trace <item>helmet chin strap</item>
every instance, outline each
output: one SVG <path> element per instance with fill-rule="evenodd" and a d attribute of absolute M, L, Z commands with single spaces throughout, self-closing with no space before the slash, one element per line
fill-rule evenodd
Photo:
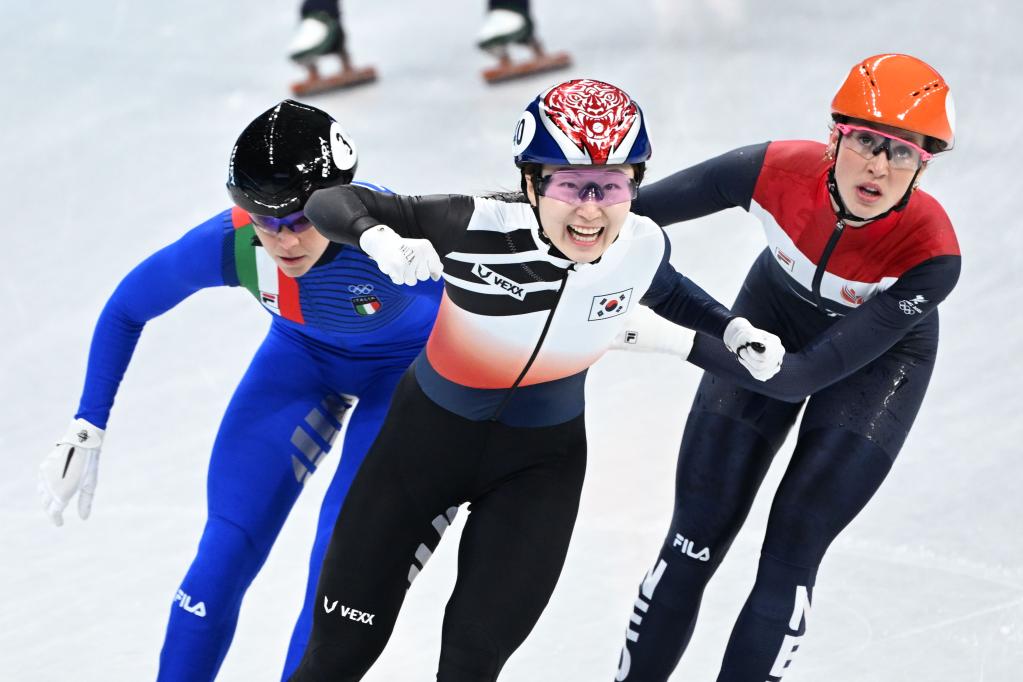
<path fill-rule="evenodd" d="M 539 208 L 539 195 L 536 191 L 542 177 L 538 171 L 529 176 L 532 180 L 536 204 L 530 204 L 538 226 L 538 236 L 549 248 L 549 253 L 554 256 L 568 260 L 572 260 L 557 247 L 544 230 L 540 217 Z M 529 203 L 529 196 L 527 189 L 526 174 L 522 173 L 521 184 L 523 194 Z M 572 264 L 571 268 L 577 267 Z"/>
<path fill-rule="evenodd" d="M 840 194 L 835 176 L 835 168 L 837 164 L 837 157 L 842 136 L 840 132 L 836 142 L 835 159 L 828 172 L 827 186 L 830 196 L 837 206 L 836 217 L 843 222 L 856 222 L 865 224 L 874 222 L 883 218 L 894 212 L 902 211 L 910 200 L 914 188 L 914 184 L 922 168 L 918 167 L 912 178 L 906 191 L 902 197 L 895 205 L 878 215 L 870 218 L 864 218 L 856 215 L 849 211 Z"/>
<path fill-rule="evenodd" d="M 524 172 L 521 177 L 521 186 L 523 194 L 530 205 L 536 219 L 538 227 L 538 234 L 542 241 L 549 246 L 554 246 L 552 241 L 545 233 L 540 217 L 538 203 L 539 205 L 539 195 L 536 191 L 541 180 L 541 176 L 539 172 L 534 172 L 529 176 L 532 181 L 532 185 L 534 190 L 534 196 L 537 202 L 536 204 L 529 203 L 529 195 L 527 188 L 526 174 Z"/>

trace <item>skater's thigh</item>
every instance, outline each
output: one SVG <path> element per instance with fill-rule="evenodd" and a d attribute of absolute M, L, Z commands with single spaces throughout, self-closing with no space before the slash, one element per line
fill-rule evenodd
<path fill-rule="evenodd" d="M 453 636 L 457 626 L 480 629 L 506 653 L 515 649 L 530 631 L 549 600 L 562 569 L 574 527 L 586 464 L 586 444 L 584 416 L 567 423 L 540 429 L 516 429 L 497 437 L 501 444 L 487 453 L 488 461 L 480 468 L 491 482 L 472 500 L 460 543 L 458 580 L 445 617 L 445 636 Z"/>
<path fill-rule="evenodd" d="M 906 354 L 896 347 L 843 380 L 816 393 L 811 397 L 800 425 L 800 434 L 822 429 L 839 429 L 860 435 L 872 442 L 894 460 L 906 439 L 926 394 L 936 355 L 932 352 L 924 356 Z"/>
<path fill-rule="evenodd" d="M 677 509 L 685 516 L 693 516 L 697 526 L 705 525 L 700 520 L 731 518 L 732 514 L 724 512 L 727 506 L 733 506 L 740 524 L 774 456 L 784 441 L 798 414 L 800 406 L 772 399 L 737 386 L 710 373 L 704 373 L 684 428 L 676 474 Z"/>
<path fill-rule="evenodd" d="M 922 401 L 932 367 L 931 360 L 908 363 L 896 353 L 888 353 L 844 380 L 810 397 L 794 453 L 777 491 L 769 520 L 765 550 L 811 566 L 820 561 L 831 542 L 868 502 L 883 483 L 906 437 Z"/>
<path fill-rule="evenodd" d="M 323 502 L 322 512 L 330 515 L 330 528 L 357 471 L 378 435 L 386 417 L 396 387 L 407 368 L 403 366 L 394 366 L 393 362 L 365 361 L 341 381 L 335 383 L 335 387 L 344 399 L 344 410 L 334 414 L 336 420 L 345 422 L 344 433 L 339 453 L 340 460 Z M 352 401 L 349 396 L 355 400 L 355 408 L 351 407 Z"/>
<path fill-rule="evenodd" d="M 351 588 L 373 592 L 378 584 L 390 583 L 397 574 L 406 577 L 419 545 L 437 535 L 431 524 L 465 499 L 467 483 L 475 472 L 471 458 L 464 453 L 473 447 L 475 425 L 453 415 L 430 401 L 419 389 L 410 371 L 403 378 L 382 428 L 358 470 L 339 513 L 327 553 L 320 585 L 337 580 L 347 590 Z"/>
<path fill-rule="evenodd" d="M 244 528 L 279 527 L 301 490 L 305 478 L 330 445 L 317 429 L 312 415 L 323 417 L 322 404 L 335 398 L 332 391 L 324 385 L 320 371 L 301 346 L 271 332 L 257 352 L 233 396 L 223 418 L 211 456 L 207 486 L 209 513 L 227 519 Z"/>
<path fill-rule="evenodd" d="M 697 415 L 710 415 L 716 418 L 711 421 L 721 424 L 720 428 L 726 435 L 731 429 L 737 432 L 749 431 L 757 435 L 772 452 L 781 447 L 796 419 L 803 404 L 780 401 L 741 387 L 724 378 L 705 372 L 702 377 L 690 410 L 685 437 L 692 439 L 699 434 L 688 427 Z"/>
<path fill-rule="evenodd" d="M 470 446 L 473 433 L 459 433 L 460 427 L 473 425 L 439 408 L 422 394 L 410 373 L 405 375 L 382 429 L 358 471 L 340 511 L 326 553 L 317 590 L 313 634 L 309 651 L 320 666 L 325 657 L 337 661 L 374 658 L 392 629 L 406 591 L 432 553 L 464 496 L 464 484 L 476 470 L 460 464 L 459 451 Z M 366 615 L 361 622 L 348 617 L 352 608 Z M 367 619 L 373 620 L 373 631 L 366 629 Z M 438 431 L 422 430 L 428 424 Z"/>

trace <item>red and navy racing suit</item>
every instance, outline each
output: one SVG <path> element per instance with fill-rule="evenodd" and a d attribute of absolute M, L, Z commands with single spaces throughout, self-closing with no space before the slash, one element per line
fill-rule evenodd
<path fill-rule="evenodd" d="M 544 241 L 529 204 L 456 196 L 415 197 L 386 196 L 356 188 L 339 187 L 314 193 L 305 210 L 318 229 L 333 240 L 356 244 L 363 231 L 383 222 L 404 237 L 429 239 L 444 261 L 445 292 L 430 339 L 398 389 L 383 428 L 350 491 L 333 533 L 317 594 L 313 633 L 295 680 L 359 680 L 386 644 L 408 587 L 431 555 L 459 504 L 470 501 L 470 513 L 460 541 L 458 580 L 445 612 L 438 680 L 491 680 L 531 630 L 550 597 L 562 567 L 575 520 L 586 459 L 583 392 L 586 370 L 602 355 L 625 324 L 627 312 L 642 303 L 667 318 L 702 333 L 712 345 L 719 344 L 731 313 L 670 266 L 668 238 L 651 220 L 629 214 L 618 238 L 595 263 L 574 263 Z M 729 375 L 747 373 L 730 355 Z"/>
<path fill-rule="evenodd" d="M 795 451 L 773 501 L 755 584 L 731 634 L 718 681 L 780 680 L 804 635 L 817 569 L 829 545 L 877 491 L 902 446 L 923 399 L 934 364 L 938 342 L 938 306 L 954 288 L 960 272 L 960 252 L 950 221 L 934 197 L 916 190 L 903 210 L 856 228 L 837 220 L 827 187 L 829 165 L 821 143 L 786 140 L 741 148 L 679 172 L 642 189 L 634 210 L 664 225 L 739 206 L 761 220 L 769 243 L 751 268 L 731 311 L 778 335 L 788 350 L 780 373 L 765 384 L 722 378 L 721 368 L 736 361 L 698 336 L 689 359 L 706 370 L 686 423 L 677 469 L 675 510 L 670 531 L 657 558 L 642 583 L 627 630 L 616 681 L 666 680 L 679 661 L 693 631 L 703 590 L 741 527 L 771 461 L 806 402 Z"/>

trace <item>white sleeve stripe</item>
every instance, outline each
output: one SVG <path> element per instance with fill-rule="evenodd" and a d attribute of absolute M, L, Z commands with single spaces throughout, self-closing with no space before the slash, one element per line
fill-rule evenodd
<path fill-rule="evenodd" d="M 517 253 L 502 253 L 490 254 L 461 252 L 455 251 L 444 255 L 453 260 L 470 263 L 499 264 L 510 264 L 540 261 L 550 262 L 550 258 L 543 252 L 535 250 Z"/>

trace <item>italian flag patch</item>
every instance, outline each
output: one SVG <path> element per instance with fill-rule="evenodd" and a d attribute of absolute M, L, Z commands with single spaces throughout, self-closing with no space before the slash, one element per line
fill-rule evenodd
<path fill-rule="evenodd" d="M 254 230 L 247 214 L 236 207 L 232 211 L 232 220 L 235 231 L 234 252 L 236 270 L 240 284 L 249 290 L 263 306 L 275 314 L 296 322 L 304 324 L 298 282 L 281 271 L 263 248 L 253 246 Z"/>
<path fill-rule="evenodd" d="M 381 304 L 378 298 L 374 296 L 358 296 L 351 299 L 352 306 L 358 315 L 365 316 L 376 314 L 381 309 Z"/>

